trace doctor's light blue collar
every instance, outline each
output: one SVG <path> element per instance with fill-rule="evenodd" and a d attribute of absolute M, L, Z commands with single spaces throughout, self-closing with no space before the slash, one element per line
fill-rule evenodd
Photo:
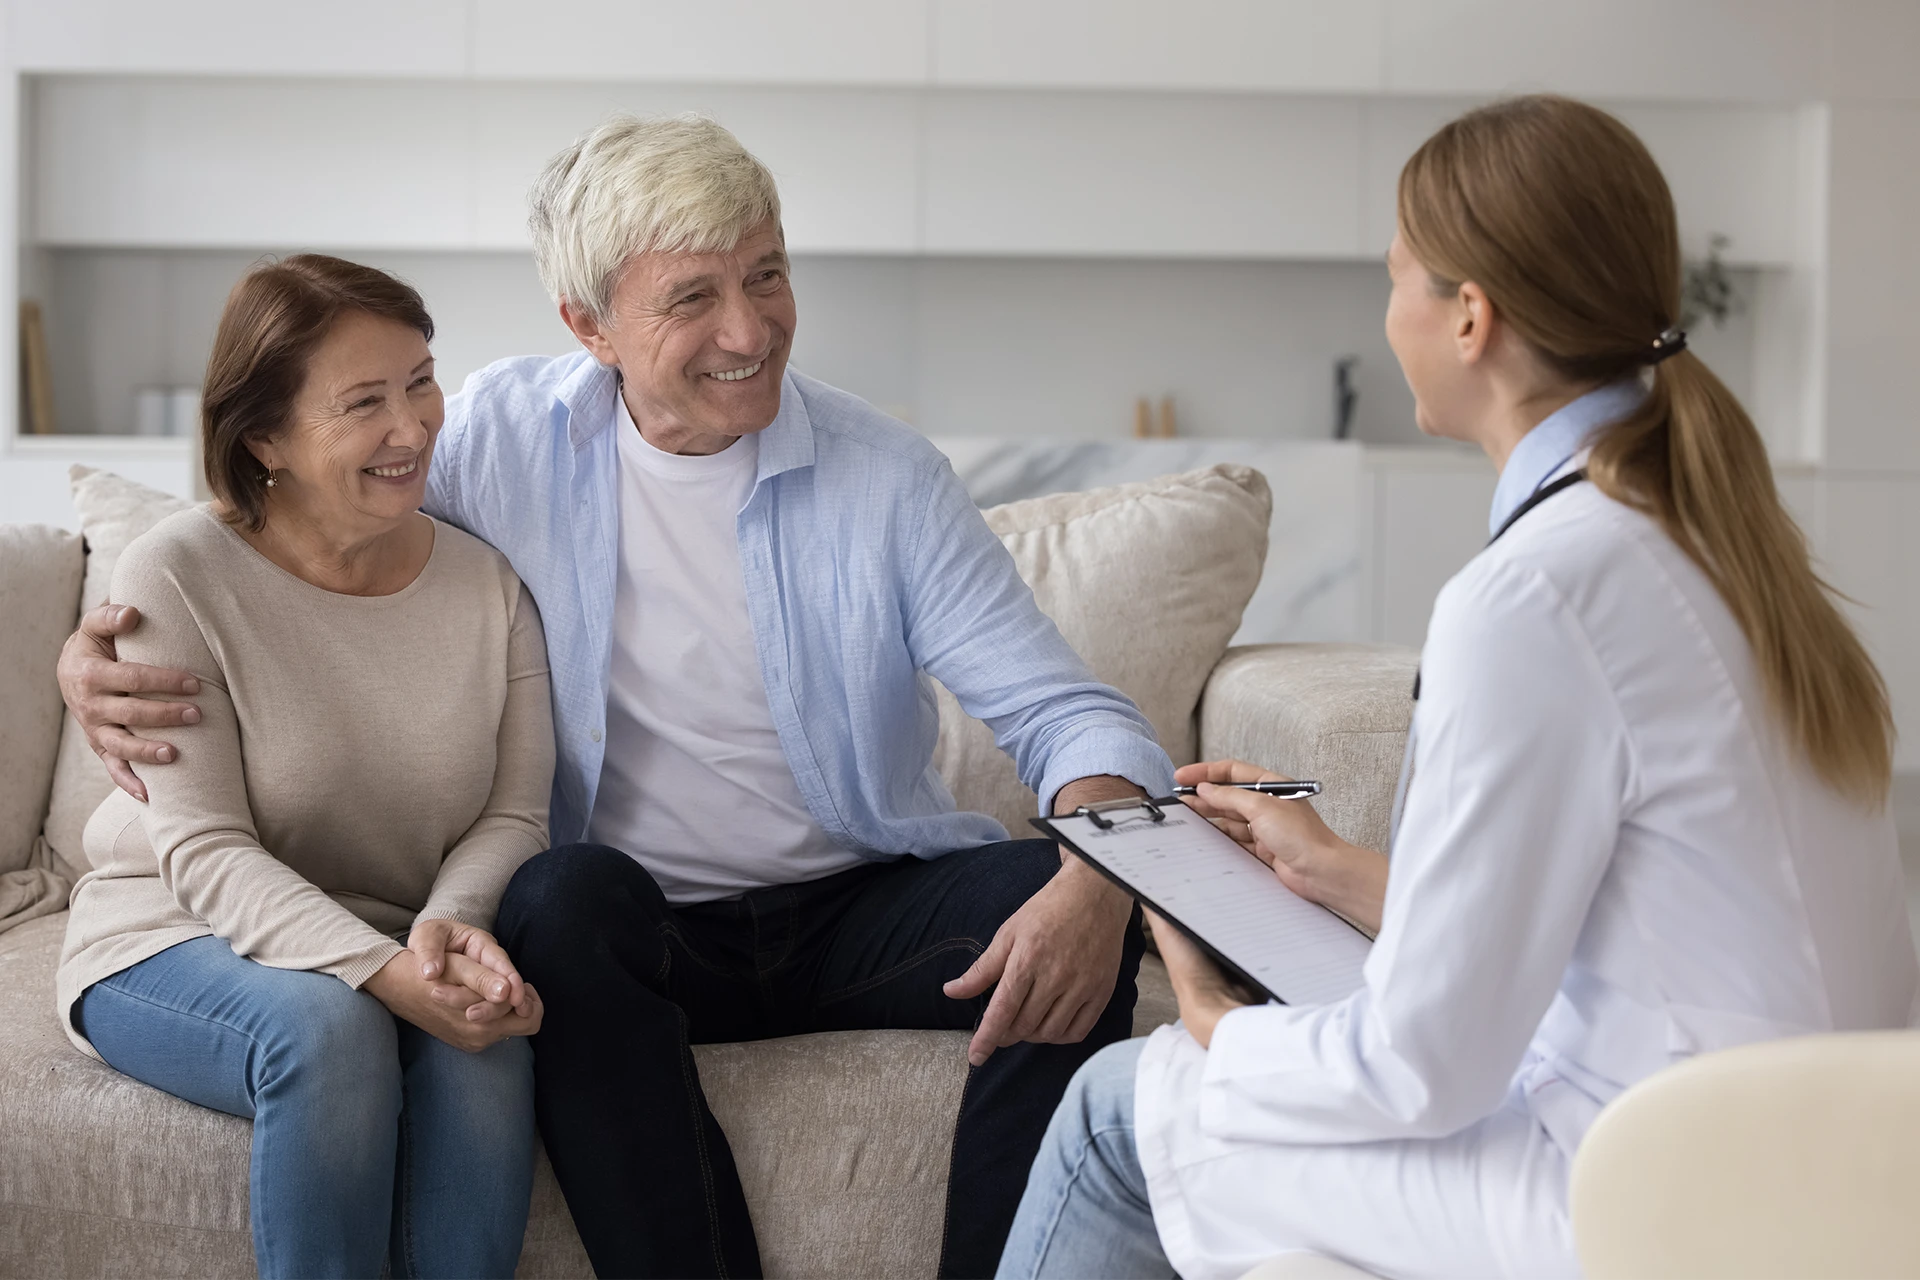
<path fill-rule="evenodd" d="M 1631 375 L 1584 394 L 1542 420 L 1516 444 L 1498 480 L 1489 517 L 1489 536 L 1499 530 L 1509 516 L 1543 485 L 1584 450 L 1594 430 L 1632 414 L 1648 392 L 1638 376 Z"/>

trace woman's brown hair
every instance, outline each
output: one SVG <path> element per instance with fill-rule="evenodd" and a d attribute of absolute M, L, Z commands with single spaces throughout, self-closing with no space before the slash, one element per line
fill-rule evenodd
<path fill-rule="evenodd" d="M 1477 282 L 1499 313 L 1551 368 L 1570 381 L 1594 384 L 1637 375 L 1654 360 L 1656 339 L 1678 322 L 1683 264 L 1669 187 L 1648 150 L 1626 125 L 1597 108 L 1555 95 L 1511 99 L 1469 113 L 1441 128 L 1407 163 L 1398 182 L 1398 218 L 1403 241 L 1444 289 Z M 1763 441 L 1737 399 L 1698 357 L 1683 349 L 1653 365 L 1650 392 L 1636 413 L 1594 436 L 1588 474 L 1605 494 L 1652 517 L 1713 582 L 1752 647 L 1762 689 L 1786 730 L 1822 778 L 1861 803 L 1882 804 L 1890 784 L 1893 726 L 1885 682 L 1810 561 L 1807 541 L 1779 500 Z"/>
<path fill-rule="evenodd" d="M 208 361 L 202 395 L 202 442 L 204 474 L 226 520 L 257 532 L 266 519 L 267 474 L 247 444 L 275 438 L 286 426 L 289 411 L 304 383 L 311 356 L 343 312 L 358 311 L 404 323 L 431 341 L 435 326 L 418 292 L 402 281 L 374 268 L 323 255 L 301 254 L 257 264 L 242 277 L 228 297 Z"/>

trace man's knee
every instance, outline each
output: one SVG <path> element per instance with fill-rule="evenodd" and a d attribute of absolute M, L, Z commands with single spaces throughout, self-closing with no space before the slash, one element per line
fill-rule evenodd
<path fill-rule="evenodd" d="M 1005 842 L 947 855 L 960 860 L 967 882 L 966 891 L 997 924 L 1013 914 L 1052 880 L 1061 868 L 1058 846 L 1043 838 Z"/>
<path fill-rule="evenodd" d="M 505 891 L 496 917 L 497 931 L 503 945 L 516 954 L 520 948 L 570 939 L 589 940 L 607 912 L 620 903 L 629 912 L 635 905 L 664 914 L 667 903 L 653 878 L 629 856 L 608 846 L 578 843 L 553 848 L 528 860 L 516 871 Z"/>
<path fill-rule="evenodd" d="M 578 998 L 591 999 L 616 972 L 634 976 L 651 986 L 665 980 L 668 965 L 663 927 L 672 916 L 662 891 L 649 873 L 627 854 L 602 845 L 576 844 L 551 849 L 524 863 L 509 883 L 497 916 L 497 936 L 523 974 L 539 987 L 551 1011 Z"/>

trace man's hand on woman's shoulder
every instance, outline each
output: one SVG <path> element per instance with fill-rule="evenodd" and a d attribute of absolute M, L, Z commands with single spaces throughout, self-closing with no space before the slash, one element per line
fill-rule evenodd
<path fill-rule="evenodd" d="M 178 755 L 171 743 L 137 735 L 133 729 L 162 729 L 198 723 L 200 712 L 192 703 L 167 700 L 163 695 L 191 696 L 199 692 L 199 681 L 190 673 L 117 660 L 116 637 L 130 633 L 140 623 L 137 609 L 107 603 L 83 615 L 79 628 L 64 644 L 57 671 L 63 699 L 118 787 L 144 802 L 148 797 L 131 764 L 168 764 Z"/>

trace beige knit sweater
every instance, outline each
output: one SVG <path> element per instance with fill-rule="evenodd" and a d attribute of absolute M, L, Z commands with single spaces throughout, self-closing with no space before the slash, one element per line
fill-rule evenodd
<path fill-rule="evenodd" d="M 489 928 L 506 884 L 519 864 L 544 847 L 554 753 L 545 642 L 531 598 L 498 551 L 456 528 L 436 522 L 434 549 L 418 579 L 392 596 L 362 597 L 327 592 L 282 571 L 201 506 L 172 516 L 127 548 L 114 572 L 110 598 L 141 610 L 142 624 L 118 645 L 122 659 L 188 670 L 201 680 L 200 724 L 164 732 L 180 751 L 176 763 L 142 769 L 149 804 L 115 791 L 89 821 L 83 846 L 94 869 L 77 884 L 56 986 L 59 1010 L 76 1045 L 93 1052 L 71 1024 L 71 1007 L 90 985 L 181 942 L 211 933 L 265 966 L 327 972 L 357 988 L 403 948 L 396 940 L 416 919 L 446 917 Z"/>

